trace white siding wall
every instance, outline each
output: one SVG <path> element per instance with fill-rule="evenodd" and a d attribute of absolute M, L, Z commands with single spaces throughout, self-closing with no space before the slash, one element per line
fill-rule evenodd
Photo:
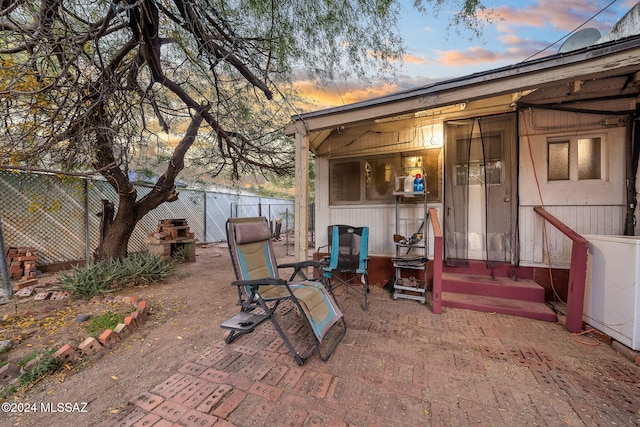
<path fill-rule="evenodd" d="M 372 205 L 357 207 L 331 207 L 327 209 L 316 209 L 316 247 L 326 246 L 328 242 L 327 233 L 327 226 L 334 224 L 343 224 L 357 226 L 366 226 L 370 227 L 369 236 L 369 255 L 395 256 L 395 248 L 393 237 L 395 230 L 395 205 Z M 422 229 L 429 243 L 429 256 L 433 256 L 433 231 L 429 220 L 426 229 Z M 422 209 L 417 207 L 401 210 L 400 217 L 409 216 L 416 218 L 422 216 Z M 415 229 L 400 233 L 408 237 L 417 231 L 418 223 Z M 436 207 L 440 216 L 441 204 L 435 205 L 430 204 L 429 207 Z"/>
<path fill-rule="evenodd" d="M 533 211 L 533 207 L 543 205 L 546 210 L 580 234 L 622 234 L 626 209 L 625 180 L 625 145 L 626 131 L 624 127 L 603 127 L 600 122 L 608 116 L 590 115 L 544 110 L 520 112 L 520 166 L 519 189 L 520 256 L 522 265 L 549 265 L 547 250 L 551 255 L 551 265 L 556 268 L 569 266 L 572 242 Z M 604 142 L 603 169 L 604 180 L 547 182 L 547 138 L 570 138 L 600 136 Z"/>
<path fill-rule="evenodd" d="M 519 198 L 520 256 L 522 265 L 537 266 L 548 266 L 547 249 L 551 254 L 551 266 L 564 268 L 570 264 L 571 242 L 533 211 L 533 207 L 543 205 L 550 213 L 580 234 L 622 234 L 626 209 L 625 178 L 625 127 L 607 127 L 600 124 L 607 116 L 590 115 L 541 110 L 521 112 L 519 118 Z M 327 245 L 327 227 L 332 224 L 366 225 L 370 227 L 370 239 L 369 250 L 372 255 L 393 255 L 395 251 L 392 238 L 395 231 L 395 205 L 343 206 L 329 206 L 329 157 L 358 156 L 423 148 L 423 142 L 433 130 L 428 126 L 422 129 L 413 128 L 405 132 L 387 133 L 361 132 L 356 139 L 327 141 L 321 148 L 316 159 L 316 246 Z M 601 136 L 604 142 L 604 180 L 595 181 L 547 182 L 547 141 L 549 137 L 582 137 Z M 428 225 L 429 253 L 433 255 L 433 231 Z M 440 221 L 442 225 L 442 204 L 429 204 L 438 209 Z M 435 133 L 442 141 L 442 125 L 437 125 Z M 610 105 L 611 109 L 622 106 Z M 625 109 L 634 108 L 624 104 Z"/>
<path fill-rule="evenodd" d="M 369 244 L 369 254 L 374 255 L 394 256 L 395 252 L 393 237 L 395 230 L 395 204 L 329 206 L 329 156 L 317 156 L 315 166 L 316 170 L 315 220 L 316 248 L 328 245 L 327 226 L 335 224 L 344 224 L 356 226 L 366 226 L 370 227 Z M 336 158 L 343 157 L 382 154 L 403 151 L 421 150 L 425 148 L 425 141 L 430 142 L 435 135 L 440 144 L 443 140 L 442 123 L 420 127 L 415 126 L 402 132 L 371 132 L 359 131 L 358 138 L 349 137 L 326 141 L 319 150 L 319 154 L 331 155 Z M 422 214 L 422 205 L 404 208 L 399 216 L 420 218 Z M 425 233 L 429 238 L 429 253 L 433 254 L 433 232 L 429 223 Z M 429 204 L 429 206 L 441 210 L 441 204 Z M 417 232 L 418 223 L 415 230 L 405 230 L 408 235 Z"/>

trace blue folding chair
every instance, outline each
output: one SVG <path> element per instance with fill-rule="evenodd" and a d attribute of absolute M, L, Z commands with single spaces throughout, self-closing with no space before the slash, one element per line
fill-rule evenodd
<path fill-rule="evenodd" d="M 348 290 L 352 289 L 364 297 L 363 311 L 368 311 L 368 293 L 370 293 L 368 275 L 368 242 L 369 228 L 365 226 L 357 227 L 346 225 L 333 225 L 328 227 L 330 253 L 328 257 L 328 266 L 326 262 L 322 269 L 329 282 L 329 287 L 332 291 L 344 285 Z"/>

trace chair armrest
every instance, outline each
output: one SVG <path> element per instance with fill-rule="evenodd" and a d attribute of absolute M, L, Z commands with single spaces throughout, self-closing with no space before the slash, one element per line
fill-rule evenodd
<path fill-rule="evenodd" d="M 278 278 L 262 278 L 264 279 L 242 280 L 236 280 L 231 283 L 232 286 L 256 286 L 254 287 L 269 285 L 275 285 L 280 286 L 287 285 L 287 282 L 285 280 Z"/>
<path fill-rule="evenodd" d="M 308 278 L 304 270 L 309 267 L 313 267 L 315 271 L 320 272 L 322 265 L 318 261 L 314 260 L 307 260 L 303 261 L 278 265 L 278 268 L 293 268 L 294 270 L 289 279 L 290 282 L 297 280 L 309 280 L 316 281 L 319 279 L 313 278 Z"/>
<path fill-rule="evenodd" d="M 318 261 L 314 260 L 305 260 L 307 261 L 302 261 L 298 262 L 282 264 L 278 265 L 278 268 L 291 268 L 298 269 L 310 267 L 318 268 L 320 264 L 319 263 Z"/>

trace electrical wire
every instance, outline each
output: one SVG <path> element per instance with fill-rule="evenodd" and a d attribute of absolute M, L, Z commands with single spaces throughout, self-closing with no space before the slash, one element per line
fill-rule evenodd
<path fill-rule="evenodd" d="M 522 113 L 525 131 L 530 158 L 534 175 L 534 178 L 541 206 L 544 210 L 544 204 L 539 179 L 537 174 L 535 162 L 533 156 L 530 138 L 527 123 L 527 119 L 523 111 Z M 550 284 L 553 292 L 558 301 L 565 303 L 558 294 L 555 288 L 552 270 L 550 252 L 547 229 L 546 225 L 546 221 L 543 221 L 544 233 L 543 232 L 546 250 Z"/>
<path fill-rule="evenodd" d="M 578 333 L 574 333 L 570 335 L 573 340 L 577 342 L 586 345 L 593 346 L 597 346 L 601 343 L 600 342 L 597 338 L 593 337 L 585 337 L 590 339 L 592 341 L 587 341 L 579 339 L 578 337 L 595 331 L 595 329 L 589 329 Z"/>
<path fill-rule="evenodd" d="M 572 35 L 589 22 L 594 19 L 603 12 L 617 2 L 617 0 L 613 0 L 607 5 L 590 18 L 588 19 L 570 32 L 546 47 L 532 55 L 521 61 L 521 63 L 529 60 L 550 48 L 566 38 Z"/>

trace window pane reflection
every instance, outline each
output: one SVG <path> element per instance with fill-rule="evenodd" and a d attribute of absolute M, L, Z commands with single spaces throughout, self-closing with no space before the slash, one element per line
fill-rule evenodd
<path fill-rule="evenodd" d="M 584 138 L 582 139 L 578 139 L 578 180 L 595 179 L 601 179 L 601 142 L 600 138 Z"/>
<path fill-rule="evenodd" d="M 569 180 L 569 141 L 560 141 L 556 142 L 550 142 L 548 145 L 548 180 Z"/>

